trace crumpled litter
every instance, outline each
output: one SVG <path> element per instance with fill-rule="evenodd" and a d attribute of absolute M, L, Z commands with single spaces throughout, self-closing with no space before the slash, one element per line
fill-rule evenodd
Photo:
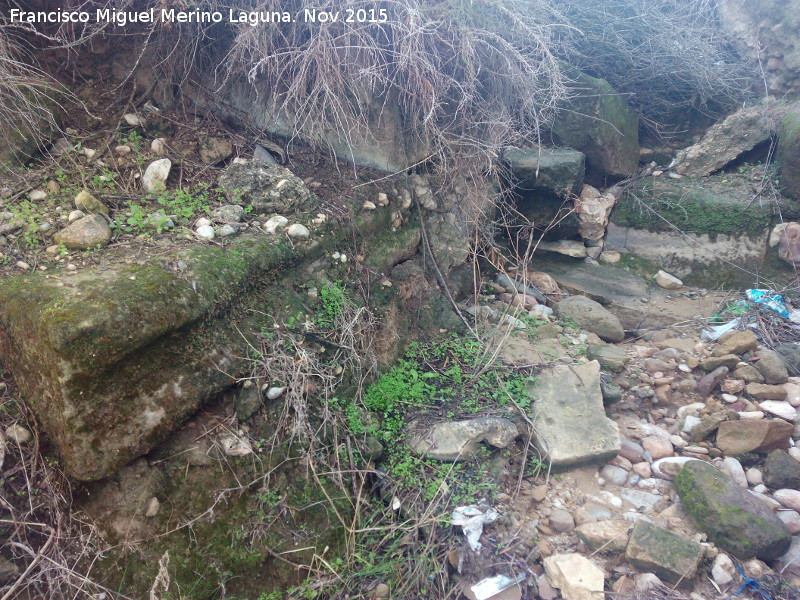
<path fill-rule="evenodd" d="M 737 318 L 732 320 L 727 323 L 702 330 L 701 337 L 702 339 L 710 341 L 716 341 L 724 334 L 736 328 L 741 321 Z"/>
<path fill-rule="evenodd" d="M 527 575 L 521 573 L 513 578 L 503 575 L 498 575 L 486 578 L 471 586 L 471 590 L 477 600 L 487 600 L 512 586 L 525 580 Z"/>
<path fill-rule="evenodd" d="M 772 310 L 784 318 L 789 318 L 789 312 L 782 295 L 778 294 L 772 290 L 752 289 L 748 289 L 745 293 L 747 299 L 753 303 L 760 304 Z"/>
<path fill-rule="evenodd" d="M 496 510 L 486 507 L 482 508 L 477 505 L 456 507 L 451 514 L 451 524 L 457 526 L 461 526 L 470 546 L 473 551 L 479 550 L 483 545 L 478 540 L 482 534 L 484 524 L 488 524 L 494 522 L 500 515 Z"/>

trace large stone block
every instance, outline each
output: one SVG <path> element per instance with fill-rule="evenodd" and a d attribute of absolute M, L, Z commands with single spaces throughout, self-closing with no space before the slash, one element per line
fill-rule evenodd
<path fill-rule="evenodd" d="M 504 151 L 503 158 L 509 166 L 516 191 L 523 195 L 545 192 L 562 198 L 570 194 L 579 194 L 585 174 L 585 156 L 582 152 L 566 148 L 537 148 L 524 150 L 512 148 Z"/>
<path fill-rule="evenodd" d="M 531 410 L 536 436 L 536 446 L 554 468 L 563 468 L 581 464 L 606 462 L 619 453 L 621 444 L 617 425 L 605 415 L 600 385 L 600 366 L 596 360 L 580 365 L 559 365 L 542 371 L 530 392 L 534 400 Z"/>
<path fill-rule="evenodd" d="M 70 278 L 68 285 L 38 272 L 0 281 L 0 359 L 15 380 L 62 457 L 67 473 L 80 480 L 102 479 L 130 460 L 149 451 L 205 401 L 232 384 L 244 366 L 249 333 L 271 324 L 248 308 L 281 297 L 282 286 L 276 283 L 276 273 L 289 265 L 316 258 L 350 235 L 370 236 L 389 227 L 389 211 L 374 211 L 348 231 L 331 222 L 315 234 L 325 242 L 292 248 L 270 238 L 241 236 L 223 249 L 215 246 L 191 247 L 166 258 L 163 253 L 139 265 L 112 265 L 103 270 L 87 269 Z"/>
<path fill-rule="evenodd" d="M 552 126 L 553 135 L 561 145 L 579 150 L 586 155 L 587 169 L 597 174 L 620 178 L 637 172 L 639 158 L 638 117 L 635 112 L 607 81 L 573 70 L 571 74 L 574 80 L 571 87 L 573 96 L 567 105 L 562 106 Z"/>
<path fill-rule="evenodd" d="M 704 461 L 688 461 L 673 481 L 684 508 L 698 526 L 716 545 L 743 560 L 755 557 L 765 560 L 775 559 L 787 551 L 791 543 L 791 533 L 769 507 L 747 490 L 739 486 L 727 475 Z"/>

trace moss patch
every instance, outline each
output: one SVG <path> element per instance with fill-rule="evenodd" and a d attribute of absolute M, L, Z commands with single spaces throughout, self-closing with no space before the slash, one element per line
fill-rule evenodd
<path fill-rule="evenodd" d="M 761 204 L 753 200 L 752 189 L 747 179 L 731 174 L 713 177 L 675 179 L 646 177 L 637 185 L 632 187 L 617 204 L 612 213 L 611 220 L 616 225 L 652 231 L 674 231 L 676 227 L 685 233 L 706 234 L 714 238 L 719 234 L 734 236 L 745 234 L 753 236 L 765 234 L 779 208 L 772 203 Z"/>

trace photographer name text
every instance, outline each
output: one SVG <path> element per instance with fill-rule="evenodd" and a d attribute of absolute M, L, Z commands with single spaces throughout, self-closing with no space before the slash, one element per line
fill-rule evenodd
<path fill-rule="evenodd" d="M 189 23 L 210 24 L 223 22 L 256 26 L 265 24 L 302 22 L 320 24 L 343 23 L 384 23 L 388 21 L 387 9 L 348 9 L 336 11 L 309 9 L 293 14 L 287 11 L 244 11 L 229 9 L 226 13 L 222 11 L 207 11 L 199 10 L 189 11 L 174 9 L 152 9 L 137 12 L 117 11 L 108 8 L 91 11 L 69 11 L 65 10 L 45 11 L 27 11 L 14 8 L 10 12 L 10 22 L 15 23 L 35 24 L 40 23 L 107 23 L 122 27 L 131 24 L 173 23 L 180 24 Z"/>

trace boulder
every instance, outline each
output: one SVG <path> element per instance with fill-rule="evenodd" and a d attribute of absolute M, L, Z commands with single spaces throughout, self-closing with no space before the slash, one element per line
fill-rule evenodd
<path fill-rule="evenodd" d="M 800 463 L 783 450 L 777 449 L 769 453 L 762 469 L 764 483 L 769 488 L 775 490 L 784 488 L 789 489 L 800 490 Z"/>
<path fill-rule="evenodd" d="M 83 268 L 70 277 L 67 285 L 59 285 L 60 280 L 35 272 L 0 280 L 0 355 L 5 369 L 12 374 L 60 457 L 68 475 L 83 481 L 104 478 L 134 458 L 148 452 L 211 397 L 232 385 L 245 367 L 250 333 L 273 324 L 262 311 L 276 289 L 287 290 L 304 262 L 313 263 L 337 248 L 354 233 L 331 222 L 317 228 L 324 242 L 314 247 L 275 244 L 268 235 L 237 236 L 224 247 L 202 244 L 176 248 L 167 254 L 161 247 L 149 254 L 145 248 L 135 264 L 104 264 L 102 269 Z M 357 236 L 370 240 L 390 227 L 389 211 L 374 211 L 352 222 Z M 279 302 L 292 301 L 291 295 L 281 293 Z M 286 281 L 275 276 L 285 271 Z"/>
<path fill-rule="evenodd" d="M 729 477 L 709 464 L 702 461 L 689 461 L 681 470 L 673 482 L 684 508 L 697 525 L 717 546 L 743 560 L 756 557 L 762 560 L 772 560 L 784 554 L 791 543 L 791 535 L 786 525 L 777 518 L 772 510 L 748 491 L 740 487 Z"/>
<path fill-rule="evenodd" d="M 646 177 L 630 185 L 615 206 L 610 217 L 605 246 L 607 250 L 627 251 L 647 260 L 691 286 L 715 288 L 725 283 L 752 288 L 752 276 L 731 267 L 731 263 L 752 270 L 760 270 L 768 256 L 767 243 L 774 219 L 780 214 L 786 220 L 800 218 L 800 206 L 781 197 L 759 206 L 752 202 L 751 180 L 722 174 L 703 178 L 688 178 Z"/>
<path fill-rule="evenodd" d="M 64 229 L 55 234 L 54 241 L 58 244 L 62 244 L 69 249 L 74 250 L 84 250 L 107 244 L 112 239 L 112 232 L 106 219 L 103 215 L 92 214 L 77 220 L 70 224 Z"/>
<path fill-rule="evenodd" d="M 230 203 L 253 207 L 254 212 L 260 214 L 295 211 L 316 201 L 316 195 L 308 189 L 305 183 L 288 169 L 279 165 L 268 165 L 260 162 L 238 161 L 229 166 L 219 180 L 220 187 Z"/>
<path fill-rule="evenodd" d="M 418 421 L 411 421 L 407 427 L 408 436 L 406 443 L 413 452 L 427 458 L 448 462 L 466 460 L 479 451 L 483 442 L 498 448 L 506 448 L 519 434 L 516 425 L 508 419 L 487 416 L 468 420 L 437 423 L 429 426 Z"/>
<path fill-rule="evenodd" d="M 716 442 L 717 447 L 726 455 L 735 456 L 751 451 L 766 452 L 776 449 L 788 447 L 788 442 L 794 428 L 791 424 L 781 419 L 767 420 L 761 419 L 757 420 L 741 419 L 743 420 L 726 421 L 719 424 Z"/>
<path fill-rule="evenodd" d="M 560 198 L 579 193 L 583 182 L 585 171 L 585 157 L 582 152 L 566 148 L 545 148 L 525 149 L 509 148 L 502 155 L 509 168 L 516 192 L 525 195 L 544 192 Z"/>
<path fill-rule="evenodd" d="M 587 171 L 620 179 L 636 172 L 639 162 L 638 117 L 627 103 L 606 80 L 593 77 L 573 70 L 572 99 L 557 114 L 552 126 L 552 132 L 558 144 L 579 150 L 586 155 Z"/>
<path fill-rule="evenodd" d="M 561 319 L 569 319 L 575 322 L 579 327 L 595 334 L 605 341 L 618 342 L 624 340 L 625 334 L 619 319 L 598 303 L 584 296 L 572 296 L 555 304 L 554 309 L 555 314 Z"/>
<path fill-rule="evenodd" d="M 604 589 L 605 577 L 603 571 L 586 558 L 576 553 L 569 554 L 558 554 L 545 558 L 543 562 L 547 578 L 552 586 L 559 589 L 564 600 L 602 600 L 604 596 Z"/>
<path fill-rule="evenodd" d="M 699 142 L 679 152 L 674 163 L 674 170 L 681 175 L 693 177 L 703 177 L 721 169 L 746 152 L 752 150 L 762 143 L 767 142 L 778 133 L 781 121 L 788 108 L 776 103 L 754 105 L 740 109 L 711 127 Z"/>
<path fill-rule="evenodd" d="M 779 238 L 778 253 L 779 258 L 784 261 L 795 267 L 800 266 L 800 223 L 794 222 L 789 222 L 781 233 Z"/>
<path fill-rule="evenodd" d="M 546 255 L 539 256 L 537 252 L 536 267 L 548 272 L 562 289 L 571 293 L 586 296 L 604 306 L 618 318 L 624 329 L 671 327 L 676 322 L 694 318 L 698 308 L 693 304 L 668 299 L 669 291 L 649 286 L 643 278 L 623 269 Z M 642 298 L 647 298 L 649 302 L 643 303 Z"/>
<path fill-rule="evenodd" d="M 536 447 L 555 469 L 589 463 L 600 463 L 608 461 L 619 453 L 621 444 L 617 425 L 605 415 L 600 385 L 600 367 L 598 361 L 591 361 L 585 364 L 569 366 L 560 365 L 543 370 L 529 391 L 534 401 L 530 412 L 536 433 Z"/>
<path fill-rule="evenodd" d="M 682 583 L 690 583 L 696 574 L 699 565 L 703 557 L 703 548 L 699 543 L 686 539 L 679 535 L 640 519 L 636 523 L 630 536 L 625 555 L 626 560 L 642 571 L 653 573 L 663 580 L 673 584 Z"/>

